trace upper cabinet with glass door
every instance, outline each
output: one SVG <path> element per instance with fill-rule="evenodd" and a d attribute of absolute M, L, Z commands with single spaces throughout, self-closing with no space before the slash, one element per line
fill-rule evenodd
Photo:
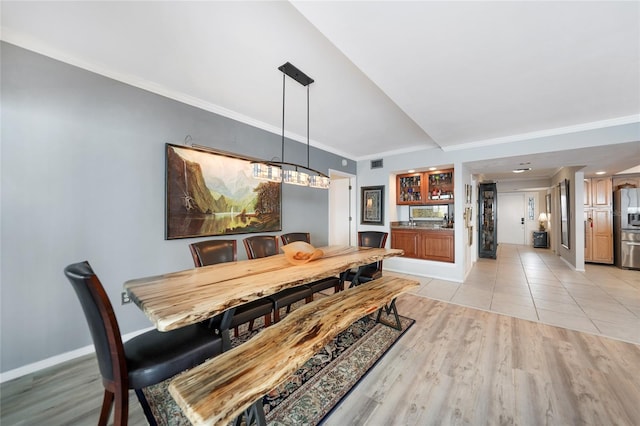
<path fill-rule="evenodd" d="M 424 184 L 423 173 L 412 173 L 406 174 L 397 175 L 397 205 L 416 205 L 423 204 L 424 200 Z"/>
<path fill-rule="evenodd" d="M 426 172 L 421 172 L 397 175 L 397 205 L 404 205 L 450 204 L 454 202 L 454 192 L 453 169 L 446 169 L 446 170 Z"/>
<path fill-rule="evenodd" d="M 437 171 L 426 173 L 425 176 L 428 180 L 428 196 L 427 198 L 429 203 L 453 203 L 454 199 L 454 169 L 448 169 L 446 170 Z"/>

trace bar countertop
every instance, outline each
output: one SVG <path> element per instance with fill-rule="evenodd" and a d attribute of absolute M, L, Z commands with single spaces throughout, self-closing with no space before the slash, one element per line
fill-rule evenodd
<path fill-rule="evenodd" d="M 428 231 L 454 232 L 453 226 L 449 227 L 443 226 L 441 222 L 437 221 L 415 221 L 411 222 L 407 221 L 401 221 L 397 222 L 391 222 L 390 226 L 391 230 L 397 229 L 398 230 L 405 230 Z"/>

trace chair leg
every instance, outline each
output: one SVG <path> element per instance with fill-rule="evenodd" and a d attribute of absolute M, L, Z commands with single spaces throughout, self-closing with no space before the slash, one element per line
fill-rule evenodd
<path fill-rule="evenodd" d="M 239 328 L 240 327 L 236 326 L 234 328 L 234 337 L 236 337 L 236 339 L 239 335 Z M 252 324 L 252 322 L 250 322 L 249 330 L 251 330 Z"/>
<path fill-rule="evenodd" d="M 111 392 L 105 389 L 101 411 L 100 416 L 98 423 L 99 426 L 106 426 L 109 419 L 114 400 L 114 394 Z"/>
<path fill-rule="evenodd" d="M 265 328 L 266 327 L 271 326 L 272 322 L 271 314 L 266 314 L 264 317 Z"/>
<path fill-rule="evenodd" d="M 154 417 L 148 402 L 142 390 L 140 389 L 135 389 L 136 396 L 137 396 L 146 418 L 150 426 L 157 426 L 156 418 Z"/>
<path fill-rule="evenodd" d="M 313 302 L 314 299 L 313 294 L 312 295 L 306 298 L 305 299 L 305 303 L 309 303 Z"/>
<path fill-rule="evenodd" d="M 254 319 L 251 319 L 249 322 L 248 331 L 252 331 L 253 329 L 254 323 Z"/>
<path fill-rule="evenodd" d="M 278 323 L 280 320 L 280 314 L 279 312 L 280 308 L 276 308 L 273 313 L 274 315 L 274 323 Z"/>
<path fill-rule="evenodd" d="M 118 389 L 114 392 L 115 398 L 115 402 L 114 423 L 113 421 L 114 426 L 126 426 L 128 422 L 128 389 Z"/>

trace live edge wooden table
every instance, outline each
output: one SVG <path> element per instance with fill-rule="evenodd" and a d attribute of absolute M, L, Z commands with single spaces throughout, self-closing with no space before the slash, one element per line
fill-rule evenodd
<path fill-rule="evenodd" d="M 323 257 L 308 263 L 294 266 L 288 262 L 283 254 L 257 259 L 218 264 L 150 277 L 127 281 L 124 286 L 130 297 L 143 311 L 154 324 L 159 331 L 168 331 L 209 319 L 220 313 L 257 299 L 265 297 L 287 288 L 309 283 L 325 278 L 337 276 L 346 270 L 404 254 L 402 249 L 373 248 L 346 246 L 329 246 L 320 248 L 325 252 Z"/>
<path fill-rule="evenodd" d="M 379 309 L 398 294 L 418 285 L 417 282 L 395 278 L 382 278 L 371 283 L 339 293 L 300 308 L 279 323 L 270 327 L 250 341 L 183 374 L 171 382 L 170 391 L 190 420 L 197 424 L 212 424 L 225 423 L 245 409 L 245 417 L 256 421 L 258 425 L 266 424 L 260 401 L 254 402 L 248 411 L 245 407 L 300 366 L 303 361 L 314 353 L 330 338 L 361 316 Z M 158 276 L 127 281 L 124 286 L 132 299 L 154 323 L 159 331 L 166 331 L 202 321 L 224 312 L 223 322 L 230 323 L 230 317 L 237 306 L 291 287 L 338 275 L 346 270 L 403 254 L 402 250 L 394 249 L 332 246 L 322 248 L 325 254 L 322 258 L 303 265 L 292 266 L 283 255 L 251 260 L 220 264 Z M 282 368 L 266 368 L 265 362 L 275 358 Z M 262 351 L 262 358 L 256 353 Z"/>

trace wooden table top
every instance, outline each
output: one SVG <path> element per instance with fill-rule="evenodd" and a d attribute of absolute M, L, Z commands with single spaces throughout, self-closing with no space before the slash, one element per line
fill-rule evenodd
<path fill-rule="evenodd" d="M 316 281 L 323 278 L 336 276 L 348 269 L 368 264 L 390 257 L 403 255 L 403 251 L 399 249 L 371 248 L 343 246 L 321 247 L 325 254 L 322 258 L 300 265 L 293 265 L 288 262 L 283 254 L 257 259 L 225 263 L 197 268 L 156 276 L 126 281 L 124 287 L 133 301 L 137 304 L 160 331 L 168 331 L 208 319 L 230 308 L 270 295 L 287 288 Z"/>

